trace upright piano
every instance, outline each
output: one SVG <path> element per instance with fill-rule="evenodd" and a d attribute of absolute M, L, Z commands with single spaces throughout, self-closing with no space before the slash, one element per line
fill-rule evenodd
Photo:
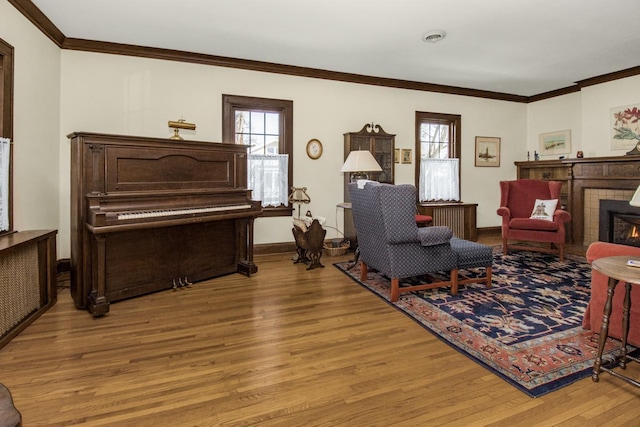
<path fill-rule="evenodd" d="M 261 202 L 251 200 L 251 191 L 247 189 L 247 147 L 242 145 L 75 132 L 69 135 L 71 146 L 71 292 L 76 308 L 87 309 L 94 317 L 107 314 L 111 302 L 166 289 L 183 287 L 202 280 L 237 272 L 250 276 L 258 271 L 253 259 L 253 222 L 262 212 Z"/>

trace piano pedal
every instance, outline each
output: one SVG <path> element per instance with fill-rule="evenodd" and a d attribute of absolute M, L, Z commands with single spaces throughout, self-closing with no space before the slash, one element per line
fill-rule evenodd
<path fill-rule="evenodd" d="M 188 281 L 187 276 L 185 276 L 184 279 L 184 286 L 189 287 L 191 287 L 193 283 Z"/>
<path fill-rule="evenodd" d="M 173 285 L 172 287 L 174 291 L 177 290 L 178 285 L 176 283 L 175 279 L 173 279 Z"/>

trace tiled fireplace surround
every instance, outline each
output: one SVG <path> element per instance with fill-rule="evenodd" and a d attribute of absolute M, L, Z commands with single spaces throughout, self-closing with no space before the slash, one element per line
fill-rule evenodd
<path fill-rule="evenodd" d="M 568 241 L 574 244 L 582 244 L 587 246 L 591 243 L 599 240 L 599 226 L 600 200 L 630 200 L 640 182 L 640 156 L 628 155 L 613 157 L 607 157 L 516 162 L 518 179 L 528 178 L 559 181 L 563 182 L 561 202 L 572 215 L 568 237 Z"/>
<path fill-rule="evenodd" d="M 591 243 L 599 240 L 599 226 L 600 204 L 600 200 L 618 200 L 629 201 L 634 194 L 634 190 L 595 189 L 585 189 L 584 192 L 584 245 L 587 246 Z"/>

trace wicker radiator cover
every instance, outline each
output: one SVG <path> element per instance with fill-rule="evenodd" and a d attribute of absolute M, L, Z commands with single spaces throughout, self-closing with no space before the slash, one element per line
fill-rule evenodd
<path fill-rule="evenodd" d="M 0 336 L 3 336 L 40 307 L 41 296 L 40 289 L 38 254 L 38 247 L 34 245 L 26 245 L 18 248 L 6 256 L 0 257 Z"/>

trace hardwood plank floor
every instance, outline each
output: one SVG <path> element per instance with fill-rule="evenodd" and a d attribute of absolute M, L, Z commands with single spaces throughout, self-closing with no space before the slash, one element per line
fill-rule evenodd
<path fill-rule="evenodd" d="M 325 268 L 306 271 L 304 265 L 292 264 L 291 254 L 257 256 L 259 272 L 251 278 L 235 274 L 196 284 L 187 289 L 165 291 L 113 304 L 107 316 L 95 319 L 74 307 L 67 289 L 60 289 L 59 302 L 0 351 L 0 381 L 10 389 L 25 426 L 228 426 L 256 425 L 277 426 L 554 426 L 637 426 L 640 422 L 639 390 L 604 373 L 597 384 L 588 378 L 537 399 L 529 397 L 454 350 L 376 296 L 362 288 L 330 264 L 350 257 L 322 258 Z M 640 378 L 639 364 L 630 364 L 628 372 Z"/>

